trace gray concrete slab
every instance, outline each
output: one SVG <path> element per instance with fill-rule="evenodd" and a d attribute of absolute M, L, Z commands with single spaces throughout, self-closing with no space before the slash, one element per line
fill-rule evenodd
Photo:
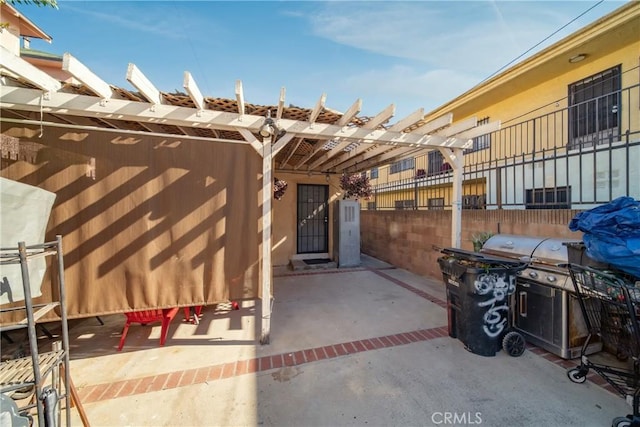
<path fill-rule="evenodd" d="M 420 295 L 420 291 L 444 299 L 443 284 L 370 259 L 359 269 L 333 269 L 303 273 L 281 269 L 274 279 L 274 302 L 271 344 L 262 347 L 257 341 L 260 315 L 259 301 L 244 301 L 240 310 L 206 307 L 199 326 L 182 322 L 180 314 L 172 323 L 165 347 L 158 347 L 159 326 L 133 326 L 122 353 L 116 351 L 124 315 L 104 316 L 104 327 L 93 318 L 73 321 L 71 375 L 83 399 L 85 409 L 93 426 L 232 426 L 455 425 L 516 426 L 608 426 L 614 417 L 627 414 L 631 409 L 624 399 L 591 382 L 576 385 L 569 380 L 563 367 L 529 350 L 521 358 L 513 358 L 500 351 L 495 357 L 480 357 L 465 350 L 461 342 L 446 336 L 446 309 Z M 383 347 L 384 340 L 374 337 L 408 337 L 402 333 L 414 331 L 436 331 L 415 342 L 399 341 Z M 377 343 L 379 347 L 356 350 L 356 344 Z M 73 411 L 74 425 L 81 425 L 78 415 Z"/>
<path fill-rule="evenodd" d="M 402 426 L 445 425 L 444 418 L 458 416 L 458 425 L 515 426 L 609 426 L 614 415 L 629 410 L 624 401 L 592 384 L 574 384 L 568 380 L 563 369 L 532 353 L 514 359 L 502 353 L 493 358 L 480 357 L 465 351 L 459 343 L 449 338 L 440 338 L 431 341 L 395 348 L 362 353 L 343 359 L 325 361 L 302 366 L 286 381 L 278 380 L 277 376 L 258 375 L 258 421 L 264 425 L 281 426 L 322 426 L 343 425 Z"/>

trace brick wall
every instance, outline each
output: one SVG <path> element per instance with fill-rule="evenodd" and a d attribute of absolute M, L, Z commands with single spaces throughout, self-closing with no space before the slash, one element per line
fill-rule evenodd
<path fill-rule="evenodd" d="M 440 252 L 433 248 L 451 247 L 451 211 L 370 211 L 362 210 L 361 215 L 361 246 L 362 252 L 420 275 L 441 279 L 441 272 L 437 262 Z M 461 235 L 462 249 L 473 250 L 471 238 L 474 233 L 488 231 L 495 233 L 574 239 L 581 239 L 582 233 L 569 231 L 568 222 L 580 211 L 574 210 L 479 210 L 462 212 L 462 231 Z"/>

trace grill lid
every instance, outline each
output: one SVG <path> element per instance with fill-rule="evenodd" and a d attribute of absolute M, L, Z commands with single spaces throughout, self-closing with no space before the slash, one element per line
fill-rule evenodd
<path fill-rule="evenodd" d="M 568 253 L 566 243 L 574 243 L 582 241 L 578 239 L 565 239 L 504 234 L 497 234 L 488 239 L 483 246 L 481 252 L 511 258 L 519 258 L 517 259 L 529 258 L 532 262 L 556 266 L 559 264 L 566 264 L 568 261 Z"/>
<path fill-rule="evenodd" d="M 544 240 L 537 246 L 532 255 L 534 262 L 557 266 L 560 264 L 564 264 L 568 263 L 568 253 L 567 246 L 563 243 L 571 243 L 580 242 L 580 240 L 570 239 L 564 239 L 550 238 Z"/>
<path fill-rule="evenodd" d="M 531 258 L 534 251 L 546 238 L 519 235 L 505 234 L 496 234 L 488 239 L 484 244 L 480 252 L 510 258 L 514 258 L 523 260 L 527 260 Z"/>

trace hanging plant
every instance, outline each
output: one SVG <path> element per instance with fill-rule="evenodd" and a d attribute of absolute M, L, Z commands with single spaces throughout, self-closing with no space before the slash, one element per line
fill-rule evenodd
<path fill-rule="evenodd" d="M 274 177 L 274 186 L 273 184 L 274 197 L 276 200 L 280 200 L 284 195 L 288 186 L 287 182 L 283 180 L 280 180 L 276 177 Z"/>
<path fill-rule="evenodd" d="M 343 174 L 340 179 L 340 187 L 344 192 L 343 199 L 348 199 L 353 198 L 357 199 L 361 198 L 368 200 L 372 194 L 372 190 L 369 182 L 369 178 L 364 174 L 355 174 L 353 175 Z"/>

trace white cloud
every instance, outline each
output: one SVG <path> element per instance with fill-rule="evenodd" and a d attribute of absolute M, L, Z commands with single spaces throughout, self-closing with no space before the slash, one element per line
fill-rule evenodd
<path fill-rule="evenodd" d="M 533 47 L 591 7 L 594 3 L 580 2 L 499 1 L 451 1 L 389 2 L 341 2 L 319 3 L 312 13 L 303 14 L 297 13 L 288 16 L 308 20 L 310 31 L 317 37 L 362 51 L 360 67 L 350 67 L 350 74 L 344 73 L 334 82 L 344 109 L 348 107 L 346 99 L 363 98 L 363 115 L 375 115 L 392 102 L 397 106 L 396 118 L 401 118 L 422 106 L 428 112 L 465 92 L 489 76 L 522 60 L 619 6 L 614 3 L 603 4 L 587 14 L 538 46 Z M 369 59 L 365 52 L 379 54 Z"/>
<path fill-rule="evenodd" d="M 396 65 L 389 68 L 370 70 L 362 74 L 347 76 L 342 83 L 342 90 L 360 94 L 365 99 L 370 100 L 378 98 L 387 100 L 391 103 L 395 103 L 397 110 L 396 117 L 400 118 L 421 107 L 427 112 L 462 93 L 461 88 L 471 88 L 477 81 L 474 77 L 463 72 L 441 69 L 433 69 L 421 71 L 404 65 Z M 369 111 L 368 115 L 378 113 Z"/>
<path fill-rule="evenodd" d="M 326 4 L 313 15 L 308 16 L 312 30 L 317 36 L 345 45 L 382 55 L 422 62 L 432 67 L 474 72 L 478 78 L 483 78 L 510 62 L 591 5 L 579 2 L 570 7 L 565 3 L 562 10 L 548 10 L 552 7 L 560 8 L 561 3 L 542 6 L 539 2 L 451 2 L 334 2 Z"/>

